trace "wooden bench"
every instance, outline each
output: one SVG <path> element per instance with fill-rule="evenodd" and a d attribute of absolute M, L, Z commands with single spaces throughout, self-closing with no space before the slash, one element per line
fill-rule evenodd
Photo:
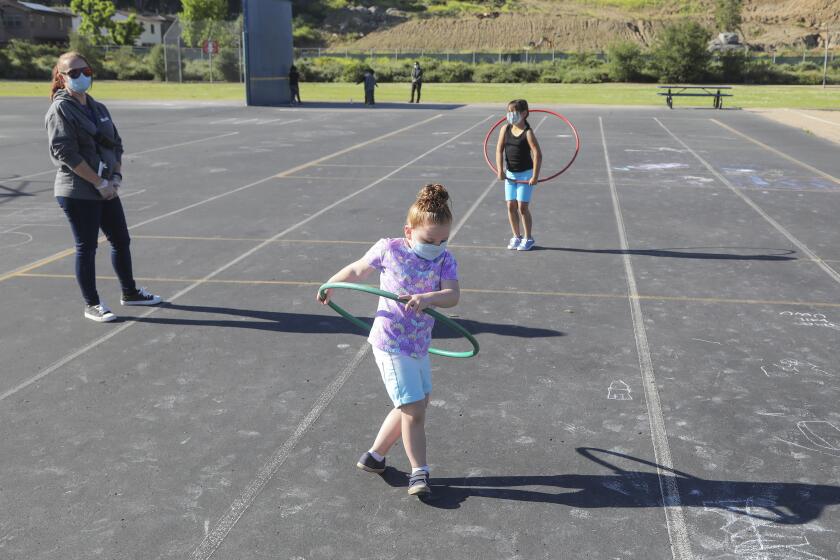
<path fill-rule="evenodd" d="M 673 97 L 680 97 L 684 96 L 691 97 L 714 97 L 713 105 L 715 109 L 722 109 L 723 105 L 723 97 L 730 97 L 734 94 L 726 93 L 722 93 L 722 90 L 731 90 L 732 86 L 696 86 L 684 85 L 678 86 L 668 85 L 658 86 L 659 89 L 667 89 L 667 92 L 659 92 L 658 95 L 666 97 L 666 103 L 669 108 L 673 109 Z"/>

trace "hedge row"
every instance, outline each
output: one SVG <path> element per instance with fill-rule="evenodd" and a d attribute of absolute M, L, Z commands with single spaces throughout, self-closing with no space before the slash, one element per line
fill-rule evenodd
<path fill-rule="evenodd" d="M 456 83 L 463 82 L 494 83 L 561 83 L 656 82 L 661 80 L 655 61 L 636 47 L 619 45 L 610 50 L 607 62 L 593 56 L 579 55 L 561 60 L 536 64 L 515 63 L 501 64 L 449 62 L 428 58 L 420 58 L 426 82 Z M 812 62 L 793 65 L 773 64 L 768 60 L 737 54 L 712 60 L 704 70 L 703 79 L 708 82 L 762 84 L 815 85 L 822 83 L 822 68 Z M 343 58 L 319 57 L 297 61 L 301 79 L 308 82 L 359 82 L 366 68 L 373 68 L 379 82 L 410 82 L 412 61 L 376 58 L 365 61 Z M 125 80 L 164 80 L 164 48 L 157 46 L 147 55 L 138 55 L 129 47 L 104 53 L 78 37 L 72 37 L 69 48 L 84 53 L 95 69 L 97 78 Z M 48 80 L 56 59 L 65 48 L 13 40 L 0 53 L 0 79 Z M 239 69 L 236 51 L 223 49 L 213 60 L 213 80 L 239 81 Z M 210 81 L 210 70 L 206 61 L 184 61 L 181 76 L 186 81 Z M 829 83 L 840 83 L 840 59 L 830 65 Z"/>

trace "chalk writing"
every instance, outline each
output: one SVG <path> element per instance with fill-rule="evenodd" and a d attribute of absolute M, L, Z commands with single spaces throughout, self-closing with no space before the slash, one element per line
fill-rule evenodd
<path fill-rule="evenodd" d="M 802 360 L 785 358 L 769 365 L 761 366 L 761 369 L 767 377 L 789 377 L 790 374 L 797 375 L 804 373 L 811 373 L 824 376 L 832 377 L 833 374 L 810 362 Z"/>
<path fill-rule="evenodd" d="M 704 502 L 704 511 L 715 513 L 724 517 L 726 523 L 719 528 L 726 534 L 726 543 L 728 551 L 741 560 L 826 560 L 822 557 L 809 551 L 812 546 L 801 528 L 794 525 L 781 525 L 772 519 L 777 515 L 777 507 L 773 502 L 759 498 L 742 500 L 727 500 L 711 502 Z"/>
<path fill-rule="evenodd" d="M 794 318 L 797 326 L 816 327 L 832 328 L 833 329 L 840 330 L 840 324 L 830 321 L 825 314 L 819 313 L 798 312 L 788 311 L 782 311 L 779 316 L 786 316 Z"/>

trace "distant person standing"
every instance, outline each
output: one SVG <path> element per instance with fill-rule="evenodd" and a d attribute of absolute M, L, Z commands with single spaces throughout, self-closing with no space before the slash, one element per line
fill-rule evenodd
<path fill-rule="evenodd" d="M 299 89 L 299 80 L 300 76 L 298 71 L 295 65 L 291 65 L 288 76 L 289 84 L 291 95 L 291 100 L 290 102 L 293 106 L 297 101 L 297 104 L 301 104 Z"/>
<path fill-rule="evenodd" d="M 375 105 L 375 87 L 379 87 L 376 81 L 374 70 L 370 69 L 365 70 L 363 78 L 358 83 L 364 83 L 365 105 Z"/>
<path fill-rule="evenodd" d="M 411 95 L 410 103 L 414 103 L 415 93 L 416 91 L 416 103 L 420 102 L 421 91 L 423 79 L 423 71 L 419 64 L 416 60 L 413 67 L 411 76 L 412 80 Z"/>

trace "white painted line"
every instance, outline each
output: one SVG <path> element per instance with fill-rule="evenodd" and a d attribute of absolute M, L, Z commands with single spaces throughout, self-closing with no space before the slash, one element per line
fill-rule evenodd
<path fill-rule="evenodd" d="M 128 159 L 138 155 L 142 155 L 155 152 L 193 144 L 200 143 L 216 139 L 228 137 L 239 134 L 239 132 L 231 132 L 228 133 L 202 138 L 170 145 L 158 147 L 136 152 L 132 152 L 124 157 Z"/>
<path fill-rule="evenodd" d="M 281 178 L 336 157 L 422 125 L 442 117 L 442 113 L 394 131 L 354 145 L 279 173 L 222 193 L 183 207 L 129 226 L 129 230 L 163 219 L 219 199 L 256 186 L 276 178 Z M 9 272 L 0 274 L 0 282 L 7 280 L 22 272 L 28 272 L 72 253 L 74 249 L 67 249 L 23 266 Z M 101 242 L 105 237 L 100 237 Z"/>
<path fill-rule="evenodd" d="M 192 554 L 190 560 L 206 560 L 210 558 L 267 483 L 277 471 L 309 427 L 315 421 L 337 393 L 367 353 L 369 345 L 365 343 L 353 359 L 327 388 L 298 426 L 293 434 L 272 456 L 242 493 L 232 504 L 210 533 L 208 533 Z M 276 235 L 270 240 L 262 243 L 223 267 L 220 272 L 255 251 L 332 208 L 380 183 L 389 177 L 435 151 L 452 142 L 492 118 L 491 115 L 379 179 L 375 182 L 328 206 L 298 224 Z"/>
<path fill-rule="evenodd" d="M 454 228 L 450 234 L 450 242 L 483 201 L 493 188 L 493 187 L 504 183 L 495 178 L 494 178 L 479 197 L 474 202 Z M 544 116 L 534 129 L 535 133 L 542 124 L 546 121 L 548 117 Z"/>
<path fill-rule="evenodd" d="M 781 157 L 810 171 L 839 185 L 840 185 L 840 179 L 815 167 L 801 161 L 756 139 L 725 124 L 713 118 L 709 120 L 720 126 Z M 667 130 L 661 122 L 654 117 L 661 126 Z"/>
<path fill-rule="evenodd" d="M 840 274 L 823 260 L 815 253 L 777 221 L 769 215 L 750 198 L 739 189 L 734 186 L 728 179 L 719 172 L 707 161 L 691 148 L 664 125 L 658 118 L 654 117 L 654 119 L 667 133 L 679 143 L 712 173 L 721 183 L 725 185 L 763 218 L 780 233 L 784 236 L 800 250 L 804 254 L 813 261 L 836 282 L 840 284 Z"/>
<path fill-rule="evenodd" d="M 794 113 L 804 117 L 835 126 L 840 126 L 840 122 L 831 121 L 817 117 L 798 111 L 790 109 L 785 109 L 786 111 Z"/>
<path fill-rule="evenodd" d="M 262 126 L 268 124 L 272 124 L 276 123 L 282 125 L 289 124 L 302 121 L 302 119 L 298 118 L 299 119 L 283 120 L 281 117 L 276 119 L 272 119 L 258 122 L 257 125 Z M 277 123 L 281 120 L 282 122 Z"/>
<path fill-rule="evenodd" d="M 645 398 L 651 429 L 653 448 L 671 548 L 674 560 L 689 560 L 693 559 L 679 491 L 673 471 L 673 463 L 651 356 L 637 286 L 629 252 L 627 237 L 616 186 L 612 172 L 602 118 L 598 118 L 613 206 L 622 252 L 633 324 Z"/>
<path fill-rule="evenodd" d="M 258 472 L 255 477 L 224 514 L 211 532 L 207 533 L 203 540 L 190 556 L 190 560 L 205 560 L 211 557 L 245 512 L 283 464 L 305 433 L 320 416 L 368 353 L 370 345 L 365 342 L 351 361 L 328 386 L 318 398 L 312 408 L 298 425 L 293 433 L 274 453 Z"/>
<path fill-rule="evenodd" d="M 208 137 L 166 146 L 159 147 L 132 153 L 124 155 L 126 159 L 129 160 L 134 156 L 141 155 L 153 152 L 197 143 L 239 134 L 238 131 L 224 134 Z M 52 173 L 56 173 L 57 169 L 55 167 L 49 170 L 27 175 L 15 177 L 8 177 L 0 178 L 0 181 L 18 181 Z"/>
<path fill-rule="evenodd" d="M 165 300 L 170 302 L 174 301 L 228 269 L 284 236 L 350 199 L 370 189 L 411 164 L 453 141 L 488 120 L 489 116 L 454 137 L 440 144 L 372 183 L 342 198 L 314 213 L 308 217 L 276 234 L 241 254 L 237 257 L 187 286 Z M 0 394 L 0 402 L 49 375 L 71 361 L 134 325 L 137 321 L 124 323 L 107 334 L 95 340 L 81 349 L 62 358 L 37 374 L 20 383 L 16 386 Z M 145 318 L 162 308 L 155 307 L 150 309 L 138 317 Z M 386 135 L 355 145 L 359 147 L 380 140 L 390 135 Z M 332 157 L 350 150 L 353 147 L 339 151 L 328 157 Z M 426 122 L 430 119 L 399 130 L 405 130 Z M 268 180 L 273 177 L 263 179 Z"/>

